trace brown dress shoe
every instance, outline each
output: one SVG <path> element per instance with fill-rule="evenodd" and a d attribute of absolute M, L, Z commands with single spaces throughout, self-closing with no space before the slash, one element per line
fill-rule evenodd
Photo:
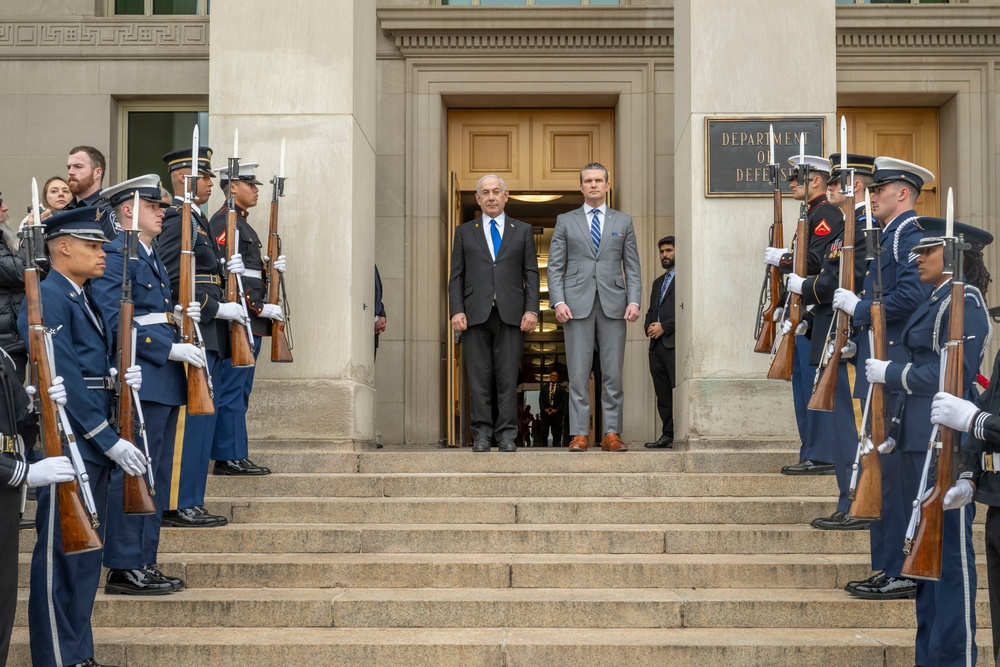
<path fill-rule="evenodd" d="M 602 440 L 601 447 L 602 451 L 628 451 L 627 447 L 620 438 L 618 434 L 609 431 Z"/>
<path fill-rule="evenodd" d="M 578 451 L 583 452 L 587 450 L 588 444 L 588 438 L 584 435 L 577 435 L 572 438 L 569 444 L 569 451 L 572 452 Z"/>

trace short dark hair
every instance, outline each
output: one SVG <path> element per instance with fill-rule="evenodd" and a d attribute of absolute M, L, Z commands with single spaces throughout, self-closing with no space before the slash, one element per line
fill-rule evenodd
<path fill-rule="evenodd" d="M 605 180 L 607 182 L 609 182 L 609 173 L 606 167 L 601 164 L 597 162 L 593 162 L 586 165 L 581 169 L 580 174 L 580 179 L 581 185 L 583 182 L 583 172 L 589 170 L 600 170 L 604 172 Z"/>
<path fill-rule="evenodd" d="M 91 162 L 93 168 L 101 167 L 102 172 L 102 177 L 101 181 L 103 184 L 103 178 L 106 171 L 106 163 L 105 156 L 97 149 L 91 146 L 83 145 L 74 147 L 70 150 L 69 155 L 81 152 L 86 153 Z"/>
<path fill-rule="evenodd" d="M 658 248 L 666 244 L 673 246 L 675 245 L 674 236 L 670 235 L 662 238 L 658 241 L 657 246 Z"/>

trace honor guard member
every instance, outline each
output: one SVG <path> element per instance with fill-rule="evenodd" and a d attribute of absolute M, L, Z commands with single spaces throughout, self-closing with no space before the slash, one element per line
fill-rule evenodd
<path fill-rule="evenodd" d="M 112 335 L 102 318 L 102 311 L 90 294 L 89 280 L 102 276 L 105 266 L 103 219 L 107 214 L 99 207 L 82 207 L 54 214 L 43 223 L 51 268 L 40 289 L 45 328 L 54 331 L 52 360 L 58 375 L 63 378 L 67 395 L 66 412 L 82 457 L 100 521 L 97 531 L 103 541 L 109 478 L 116 463 L 129 475 L 142 475 L 146 469 L 146 456 L 131 443 L 118 437 L 111 425 L 113 408 Z M 37 488 L 37 538 L 32 556 L 28 615 L 32 665 L 101 667 L 95 662 L 91 615 L 101 572 L 102 550 L 66 555 L 63 551 L 57 498 L 52 486 Z M 130 386 L 141 387 L 141 371 L 137 365 L 126 369 L 124 379 Z M 28 340 L 27 309 L 22 309 L 17 323 L 23 339 Z"/>
<path fill-rule="evenodd" d="M 849 494 L 850 481 L 858 443 L 857 427 L 851 389 L 855 375 L 853 365 L 849 366 L 843 356 L 837 378 L 836 395 L 833 412 L 810 411 L 809 417 L 831 446 L 830 451 L 839 490 L 838 502 L 835 511 L 828 517 L 821 517 L 810 522 L 814 528 L 832 530 L 864 529 L 870 521 L 848 517 L 850 503 Z M 803 278 L 791 273 L 787 281 L 788 290 L 802 295 L 804 305 L 812 307 L 813 320 L 809 364 L 814 378 L 825 353 L 833 343 L 836 333 L 835 324 L 838 312 L 832 307 L 832 300 L 841 278 L 841 257 L 845 244 L 844 229 L 831 240 L 822 267 L 817 275 Z M 864 201 L 855 208 L 854 266 L 856 286 L 860 290 L 866 264 L 864 250 Z M 849 170 L 853 169 L 855 176 L 855 197 L 859 193 L 863 200 L 864 187 L 871 183 L 874 170 L 874 157 L 847 155 Z M 847 204 L 847 197 L 840 192 L 842 174 L 839 164 L 840 153 L 829 156 L 829 163 L 839 165 L 833 168 L 826 183 L 829 203 L 839 208 Z"/>
<path fill-rule="evenodd" d="M 174 479 L 170 492 L 170 509 L 164 512 L 163 525 L 181 527 L 209 527 L 227 524 L 225 517 L 209 514 L 203 505 L 217 414 L 222 360 L 229 356 L 229 320 L 243 319 L 241 304 L 226 302 L 223 288 L 225 260 L 210 234 L 209 220 L 199 207 L 209 200 L 212 189 L 211 147 L 199 147 L 198 174 L 195 196 L 191 207 L 192 245 L 195 261 L 195 297 L 201 308 L 201 331 L 206 351 L 206 368 L 215 388 L 214 397 L 215 413 L 210 415 L 184 415 L 183 444 L 179 449 L 175 442 L 175 464 L 180 453 L 179 479 Z M 178 302 L 181 255 L 182 213 L 186 181 L 192 173 L 191 149 L 181 149 L 164 155 L 163 160 L 167 164 L 174 196 L 172 204 L 165 212 L 161 233 L 156 241 L 157 253 L 168 271 L 173 301 Z"/>
<path fill-rule="evenodd" d="M 871 212 L 881 226 L 878 267 L 874 262 L 867 268 L 862 290 L 858 295 L 838 289 L 834 297 L 834 306 L 852 314 L 859 369 L 871 356 L 869 341 L 873 288 L 879 274 L 881 279 L 886 342 L 889 360 L 906 363 L 908 356 L 902 345 L 903 329 L 910 317 L 930 292 L 931 286 L 921 282 L 912 248 L 922 239 L 923 233 L 916 224 L 917 216 L 913 208 L 923 186 L 933 182 L 935 176 L 923 167 L 890 157 L 876 157 L 871 193 Z M 844 588 L 851 594 L 867 599 L 892 599 L 913 597 L 916 592 L 916 582 L 899 576 L 904 558 L 902 550 L 912 499 L 903 495 L 900 472 L 900 455 L 894 452 L 895 442 L 879 444 L 882 478 L 882 518 L 870 524 L 873 566 L 877 571 L 866 580 L 849 582 Z M 855 387 L 854 397 L 863 400 L 867 394 L 867 383 L 863 373 L 859 373 Z M 893 406 L 900 398 L 891 386 L 887 386 L 886 406 Z"/>
<path fill-rule="evenodd" d="M 819 156 L 806 155 L 788 158 L 792 168 L 788 177 L 794 200 L 807 202 L 808 239 L 807 277 L 819 274 L 831 243 L 843 231 L 843 214 L 827 201 L 826 185 L 831 169 L 831 161 Z M 806 335 L 811 317 L 804 317 L 795 333 L 795 349 L 792 379 L 793 400 L 801 444 L 798 464 L 782 467 L 782 473 L 793 475 L 811 475 L 834 474 L 831 434 L 822 430 L 817 414 L 806 409 L 812 393 L 815 369 L 810 365 L 811 343 Z M 765 252 L 765 263 L 778 267 L 783 274 L 790 274 L 793 270 L 794 258 L 787 248 L 768 247 Z"/>
<path fill-rule="evenodd" d="M 71 148 L 67 161 L 67 183 L 74 198 L 64 208 L 69 211 L 73 208 L 95 206 L 100 207 L 106 215 L 102 220 L 102 230 L 107 238 L 115 238 L 120 230 L 113 208 L 107 200 L 101 196 L 101 192 L 106 166 L 105 156 L 99 150 L 91 146 L 82 145 Z"/>
<path fill-rule="evenodd" d="M 894 432 L 900 463 L 902 492 L 909 503 L 921 496 L 920 484 L 932 430 L 930 418 L 932 402 L 941 385 L 941 352 L 947 342 L 951 307 L 951 275 L 944 273 L 944 223 L 943 219 L 920 217 L 915 224 L 927 234 L 913 249 L 921 280 L 933 288 L 929 297 L 919 304 L 902 330 L 903 361 L 870 359 L 865 363 L 868 382 L 882 382 L 900 398 L 894 415 Z M 958 461 L 959 478 L 945 495 L 942 568 L 939 581 L 917 581 L 916 588 L 917 628 L 914 664 L 921 666 L 960 667 L 976 664 L 976 568 L 972 537 L 975 504 L 969 504 L 973 496 L 971 456 L 963 456 L 964 461 Z M 953 231 L 973 247 L 965 252 L 963 398 L 968 400 L 978 396 L 974 383 L 984 354 L 991 340 L 991 327 L 983 294 L 991 280 L 982 260 L 982 249 L 994 239 L 990 233 L 955 221 Z M 927 488 L 933 486 L 938 470 L 933 464 L 928 471 Z"/>
<path fill-rule="evenodd" d="M 24 486 L 35 487 L 74 480 L 75 476 L 71 462 L 66 456 L 50 457 L 29 464 L 25 459 L 24 442 L 18 432 L 37 423 L 36 415 L 32 410 L 30 398 L 19 378 L 13 359 L 0 348 L 0 561 L 5 565 L 0 568 L 0 664 L 6 665 L 17 603 L 19 534 L 19 519 L 21 515 Z M 65 390 L 60 382 L 52 384 L 48 395 L 54 400 L 65 402 Z"/>
<path fill-rule="evenodd" d="M 257 205 L 259 182 L 254 173 L 257 163 L 240 163 L 239 175 L 232 179 L 227 168 L 217 170 L 221 187 L 227 197 L 232 188 L 237 214 L 236 228 L 239 235 L 239 245 L 236 251 L 242 259 L 244 268 L 242 275 L 243 296 L 250 317 L 254 358 L 258 358 L 263 336 L 270 336 L 272 319 L 283 319 L 281 307 L 267 303 L 267 285 L 259 237 L 247 221 L 248 210 Z M 234 368 L 228 358 L 223 363 L 221 382 L 215 386 L 218 393 L 218 411 L 212 457 L 215 461 L 214 474 L 255 476 L 270 474 L 270 469 L 255 464 L 248 459 L 248 437 L 246 418 L 256 367 Z M 211 219 L 212 235 L 224 257 L 227 241 L 226 236 L 228 207 L 224 205 Z M 276 269 L 284 271 L 284 256 L 276 258 Z"/>
<path fill-rule="evenodd" d="M 139 595 L 166 594 L 184 587 L 182 580 L 162 575 L 155 565 L 163 512 L 171 484 L 175 434 L 180 406 L 186 403 L 187 387 L 183 362 L 204 368 L 205 360 L 200 347 L 180 342 L 174 323 L 174 309 L 167 270 L 153 249 L 153 241 L 160 232 L 165 204 L 160 197 L 160 178 L 154 174 L 131 179 L 103 191 L 102 195 L 114 206 L 117 218 L 125 229 L 131 229 L 137 218 L 139 227 L 137 257 L 128 262 L 128 280 L 132 284 L 134 351 L 145 380 L 139 394 L 157 494 L 152 495 L 157 513 L 150 515 L 123 514 L 122 510 L 123 476 L 119 471 L 112 472 L 103 564 L 109 569 L 104 592 Z M 119 336 L 119 306 L 121 302 L 126 232 L 122 232 L 117 239 L 105 246 L 107 266 L 103 276 L 93 280 L 94 295 L 106 316 L 105 321 L 115 339 Z M 200 306 L 194 302 L 188 305 L 188 315 L 200 320 Z M 133 210 L 134 195 L 139 192 L 139 210 Z M 141 433 L 134 433 L 132 438 L 142 438 Z"/>

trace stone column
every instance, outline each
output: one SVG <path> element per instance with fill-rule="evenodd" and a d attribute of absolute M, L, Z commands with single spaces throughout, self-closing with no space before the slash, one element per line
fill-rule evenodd
<path fill-rule="evenodd" d="M 752 336 L 759 288 L 764 274 L 762 256 L 772 212 L 770 200 L 747 198 L 705 198 L 705 118 L 712 116 L 826 116 L 826 147 L 835 146 L 834 117 L 836 106 L 835 3 L 762 0 L 735 3 L 730 0 L 677 0 L 675 7 L 675 205 L 678 266 L 678 385 L 675 395 L 677 438 L 717 440 L 756 438 L 796 439 L 790 384 L 765 380 L 769 356 L 754 353 Z M 784 238 L 791 240 L 799 204 L 786 197 Z"/>
<path fill-rule="evenodd" d="M 294 363 L 272 365 L 267 341 L 261 351 L 249 416 L 251 438 L 320 439 L 359 443 L 373 440 L 373 343 L 375 179 L 375 4 L 369 0 L 289 0 L 278 4 L 264 0 L 213 3 L 211 20 L 214 27 L 210 49 L 210 140 L 218 169 L 232 152 L 234 128 L 239 130 L 240 160 L 259 162 L 259 180 L 266 182 L 277 172 L 281 139 L 286 138 L 286 195 L 281 201 L 281 234 L 289 265 L 286 282 L 293 313 Z M 266 244 L 271 185 L 265 184 L 249 219 Z M 213 211 L 222 203 L 218 191 L 211 202 Z"/>

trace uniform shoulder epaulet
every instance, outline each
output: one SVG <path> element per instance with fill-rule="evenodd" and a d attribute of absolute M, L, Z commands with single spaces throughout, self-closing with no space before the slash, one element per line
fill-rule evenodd
<path fill-rule="evenodd" d="M 893 241 L 893 256 L 895 261 L 899 262 L 899 240 L 902 232 L 908 224 L 916 224 L 918 217 L 914 215 L 902 221 L 895 231 Z M 915 256 L 911 251 L 909 261 L 913 261 Z"/>

